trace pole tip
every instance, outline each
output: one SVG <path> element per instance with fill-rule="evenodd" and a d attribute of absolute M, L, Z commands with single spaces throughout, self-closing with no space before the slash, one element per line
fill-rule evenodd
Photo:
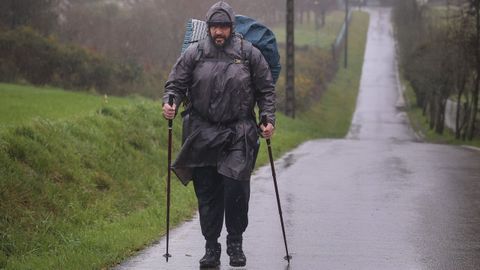
<path fill-rule="evenodd" d="M 292 256 L 288 255 L 283 258 L 288 261 L 289 264 L 290 262 L 290 261 L 292 258 Z"/>
<path fill-rule="evenodd" d="M 169 253 L 167 253 L 162 256 L 166 258 L 166 262 L 168 262 L 169 258 L 172 257 Z"/>

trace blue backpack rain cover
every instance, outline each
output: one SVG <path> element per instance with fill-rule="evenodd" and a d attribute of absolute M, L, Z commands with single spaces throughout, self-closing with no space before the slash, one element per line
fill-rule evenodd
<path fill-rule="evenodd" d="M 247 40 L 260 50 L 269 65 L 274 82 L 275 84 L 279 77 L 281 69 L 280 57 L 275 36 L 273 32 L 264 25 L 249 17 L 241 15 L 236 15 L 235 31 L 243 36 L 245 40 Z M 189 45 L 207 37 L 207 27 L 204 21 L 194 19 L 190 19 L 187 23 L 185 36 L 182 51 L 183 53 Z"/>
<path fill-rule="evenodd" d="M 242 15 L 238 15 L 234 18 L 236 19 L 235 28 L 235 32 L 242 34 L 245 39 L 252 43 L 255 47 L 259 49 L 265 58 L 268 63 L 275 83 L 277 82 L 281 70 L 280 57 L 277 45 L 276 39 L 274 33 L 268 28 L 264 25 L 259 23 L 253 19 Z"/>

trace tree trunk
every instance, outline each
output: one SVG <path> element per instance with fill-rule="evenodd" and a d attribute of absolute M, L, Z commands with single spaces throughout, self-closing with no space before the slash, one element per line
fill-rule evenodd
<path fill-rule="evenodd" d="M 435 128 L 436 114 L 436 105 L 435 98 L 436 100 L 436 95 L 437 94 L 433 93 L 433 97 L 430 99 L 429 100 L 429 109 L 429 128 L 433 130 Z"/>
<path fill-rule="evenodd" d="M 10 9 L 10 15 L 11 23 L 10 28 L 11 30 L 15 29 L 17 22 L 16 23 L 15 8 L 16 10 L 15 1 L 17 0 L 11 0 Z"/>
<path fill-rule="evenodd" d="M 437 104 L 436 116 L 437 120 L 436 121 L 435 132 L 438 134 L 443 134 L 445 125 L 445 113 L 447 98 L 440 95 L 439 94 L 437 101 L 438 101 Z"/>
<path fill-rule="evenodd" d="M 474 90 L 472 98 L 472 103 L 470 115 L 470 122 L 468 134 L 468 139 L 471 140 L 474 138 L 476 126 L 476 121 L 478 109 L 478 100 L 480 81 L 480 74 L 477 73 L 476 77 L 475 82 Z M 477 72 L 480 72 L 480 67 L 477 67 Z"/>
<path fill-rule="evenodd" d="M 419 106 L 421 106 L 422 110 L 422 115 L 427 117 L 428 118 L 427 112 L 431 106 L 428 105 L 430 105 L 429 102 L 431 94 L 423 92 L 420 96 L 422 97 L 422 101 Z"/>
<path fill-rule="evenodd" d="M 461 100 L 463 95 L 464 87 L 462 87 L 458 90 L 457 101 L 456 115 L 455 122 L 455 137 L 456 139 L 460 139 L 461 129 L 461 122 L 460 124 L 461 118 L 461 109 L 462 105 Z"/>
<path fill-rule="evenodd" d="M 457 86 L 457 103 L 456 114 L 455 131 L 455 135 L 456 139 L 460 139 L 461 137 L 462 130 L 464 129 L 466 123 L 465 120 L 465 105 L 462 105 L 462 99 L 464 96 L 465 91 L 466 87 L 467 77 L 467 72 L 465 68 L 460 68 L 458 73 L 457 71 L 456 73 L 458 77 Z"/>
<path fill-rule="evenodd" d="M 469 101 L 467 101 L 464 105 L 464 116 L 462 120 L 463 121 L 463 125 L 461 131 L 461 138 L 464 142 L 467 138 L 468 128 L 471 111 L 471 105 Z"/>
<path fill-rule="evenodd" d="M 472 140 L 475 134 L 476 123 L 476 119 L 478 108 L 478 99 L 480 83 L 480 47 L 479 49 L 480 43 L 480 12 L 479 1 L 475 1 L 475 5 L 476 27 L 475 50 L 476 71 L 476 75 L 474 89 L 472 97 L 472 108 L 470 121 L 470 125 L 468 137 L 469 140 Z"/>

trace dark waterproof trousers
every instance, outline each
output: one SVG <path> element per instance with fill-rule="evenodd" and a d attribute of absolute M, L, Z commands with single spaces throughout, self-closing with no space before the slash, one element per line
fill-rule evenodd
<path fill-rule="evenodd" d="M 225 223 L 228 234 L 226 238 L 230 241 L 242 241 L 242 235 L 248 224 L 248 206 L 250 194 L 250 181 L 242 181 L 229 178 L 218 173 L 216 167 L 200 167 L 193 170 L 193 179 L 194 187 L 198 202 L 200 221 L 202 233 L 206 240 L 208 245 L 216 244 L 222 230 L 224 216 L 225 214 Z"/>

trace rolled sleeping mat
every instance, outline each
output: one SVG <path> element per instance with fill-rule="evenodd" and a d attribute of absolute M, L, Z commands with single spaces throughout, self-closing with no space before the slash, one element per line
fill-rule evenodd
<path fill-rule="evenodd" d="M 193 43 L 195 43 L 207 37 L 207 26 L 206 22 L 200 20 L 194 19 L 189 19 L 186 24 L 186 28 L 185 35 L 182 47 L 182 53 Z"/>

